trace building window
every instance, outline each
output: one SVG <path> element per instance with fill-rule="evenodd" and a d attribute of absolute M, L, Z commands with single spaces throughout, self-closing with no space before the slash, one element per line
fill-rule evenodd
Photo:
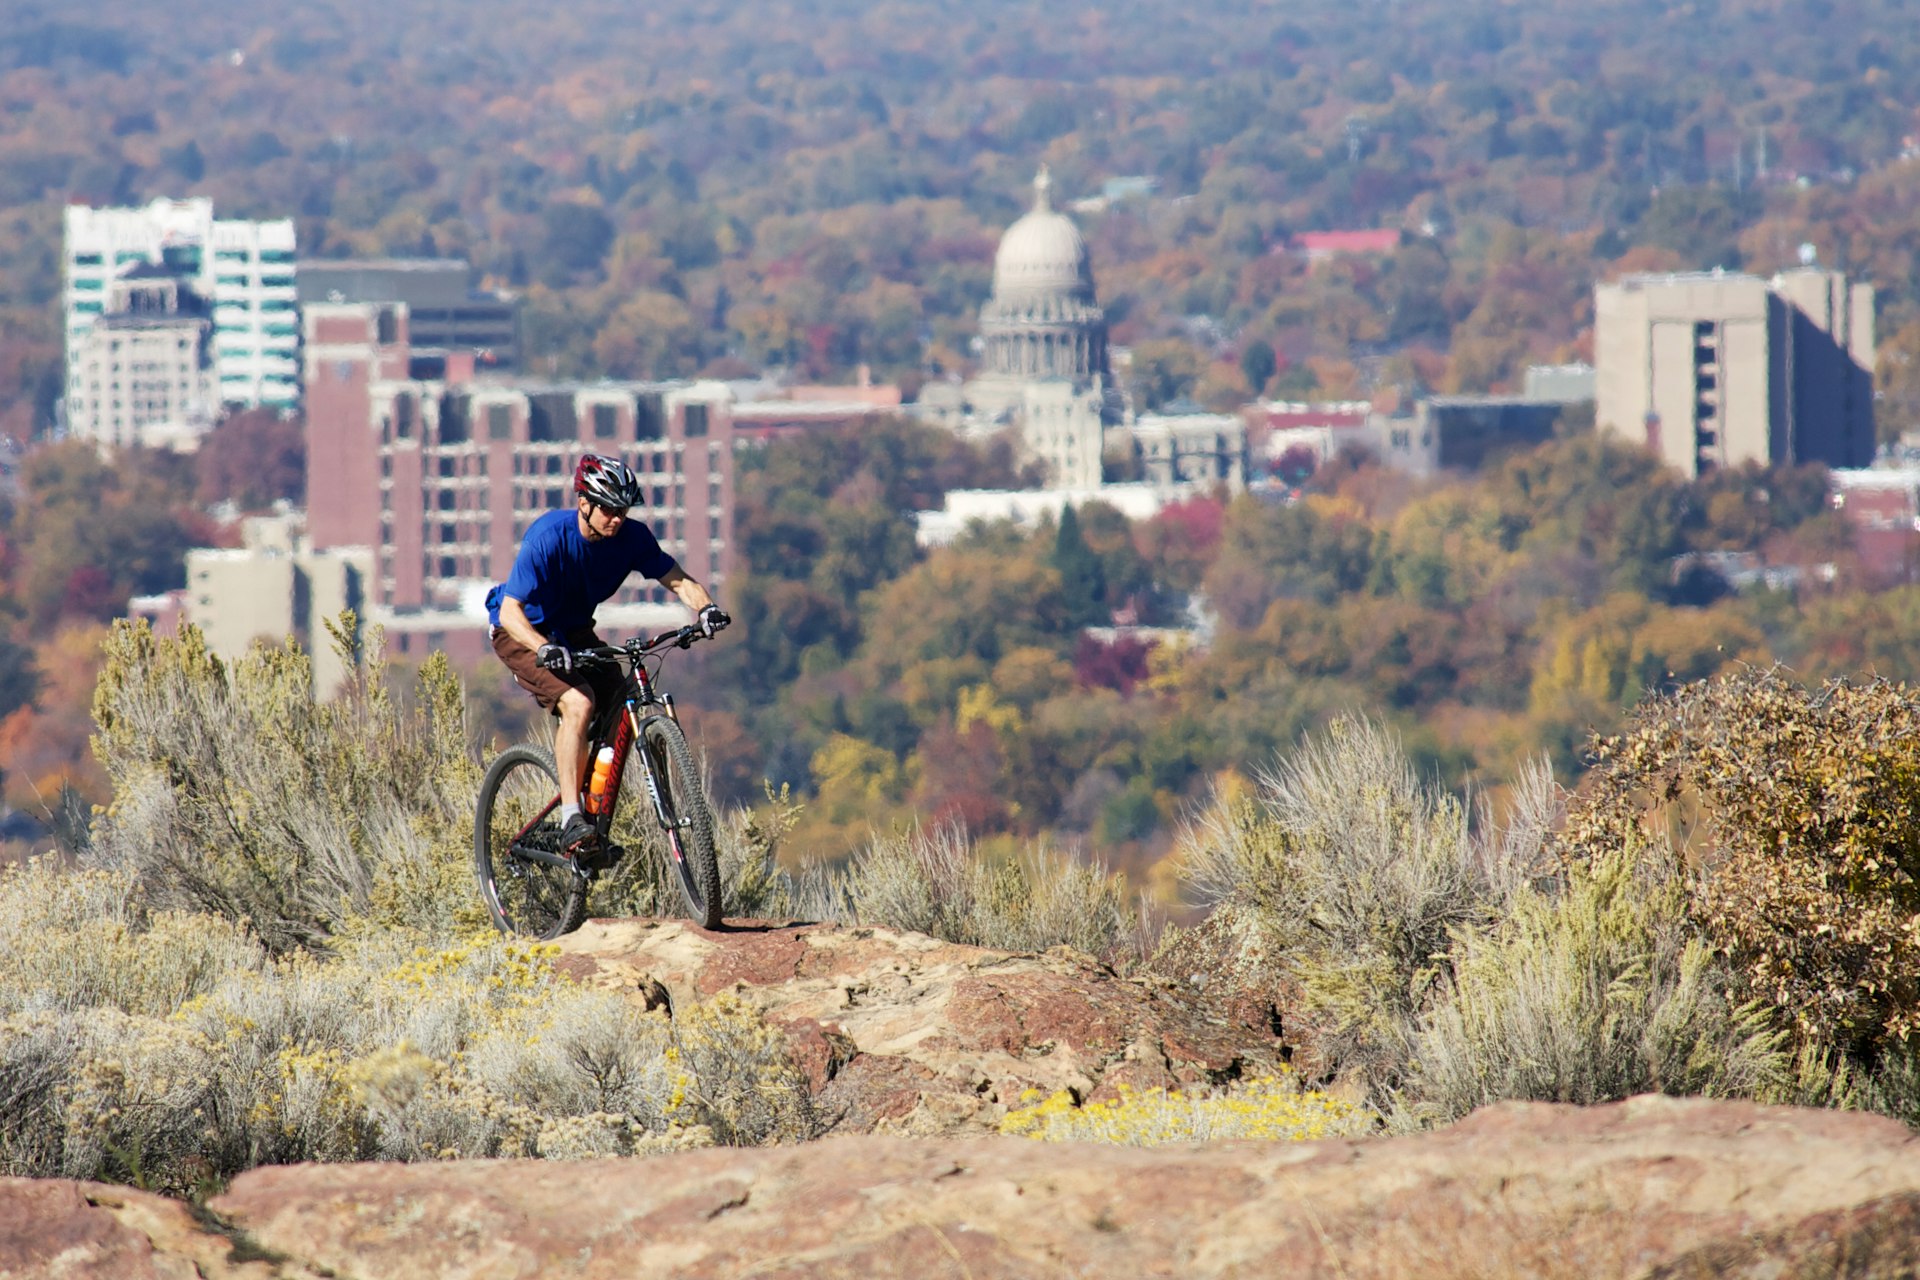
<path fill-rule="evenodd" d="M 511 407 L 506 404 L 492 404 L 487 407 L 488 437 L 494 441 L 504 441 L 512 439 Z"/>
<path fill-rule="evenodd" d="M 592 422 L 594 439 L 609 440 L 614 438 L 617 428 L 617 412 L 615 406 L 608 404 L 597 404 L 592 407 Z"/>
<path fill-rule="evenodd" d="M 704 404 L 686 404 L 683 409 L 684 435 L 689 438 L 703 437 L 707 434 L 708 424 L 708 406 Z"/>
<path fill-rule="evenodd" d="M 393 436 L 398 439 L 406 439 L 412 437 L 414 401 L 410 395 L 403 394 L 396 397 L 394 402 L 393 421 Z"/>

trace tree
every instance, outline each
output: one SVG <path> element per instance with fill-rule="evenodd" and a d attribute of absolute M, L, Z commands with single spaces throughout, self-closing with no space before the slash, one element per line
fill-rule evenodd
<path fill-rule="evenodd" d="M 230 501 L 244 511 L 261 511 L 282 499 L 298 503 L 305 495 L 306 448 L 302 421 L 264 407 L 231 414 L 206 435 L 194 459 L 200 502 L 208 504 Z"/>
<path fill-rule="evenodd" d="M 543 211 L 536 269 L 543 280 L 556 287 L 571 283 L 576 277 L 599 271 L 614 238 L 614 226 L 603 211 L 593 206 L 571 202 L 559 202 L 550 205 Z"/>
<path fill-rule="evenodd" d="M 1060 576 L 1062 603 L 1067 624 L 1074 627 L 1094 626 L 1108 619 L 1105 575 L 1101 561 L 1091 550 L 1081 532 L 1079 518 L 1074 508 L 1069 504 L 1063 510 L 1057 527 L 1051 559 L 1052 566 Z"/>
<path fill-rule="evenodd" d="M 1243 347 L 1240 357 L 1240 367 L 1253 394 L 1259 395 L 1277 370 L 1277 358 L 1272 345 L 1263 339 L 1254 339 Z"/>
<path fill-rule="evenodd" d="M 137 449 L 123 451 L 107 464 L 86 442 L 70 441 L 35 449 L 22 466 L 24 495 L 11 523 L 21 562 L 16 587 L 31 626 L 44 633 L 63 618 L 106 620 L 124 613 L 130 595 L 163 591 L 184 585 L 184 555 L 189 548 L 213 542 L 213 531 L 204 518 L 180 506 L 183 495 L 192 491 L 191 461 L 174 454 Z"/>

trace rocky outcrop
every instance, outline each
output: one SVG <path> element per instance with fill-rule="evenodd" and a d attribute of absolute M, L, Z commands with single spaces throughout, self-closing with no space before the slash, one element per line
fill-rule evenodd
<path fill-rule="evenodd" d="M 1011 1138 L 925 1140 L 853 1135 L 790 1148 L 698 1151 L 635 1161 L 308 1166 L 256 1170 L 238 1179 L 199 1226 L 179 1207 L 116 1188 L 0 1180 L 0 1277 L 206 1277 L 473 1280 L 514 1277 L 970 1277 L 975 1280 L 1062 1276 L 1315 1277 L 1390 1280 L 1401 1277 L 1908 1277 L 1920 1272 L 1920 1148 L 1904 1126 L 1875 1116 L 1645 1097 L 1596 1109 L 1514 1103 L 1487 1109 L 1444 1131 L 1409 1138 L 1293 1144 L 1237 1143 L 1154 1151 L 1046 1144 Z"/>
<path fill-rule="evenodd" d="M 222 1223 L 196 1217 L 185 1205 L 125 1187 L 59 1180 L 0 1179 L 0 1280 L 318 1280 L 318 1275 L 295 1260 L 265 1257 Z"/>
<path fill-rule="evenodd" d="M 989 1132 L 1025 1095 L 1069 1091 L 1082 1100 L 1102 1100 L 1124 1084 L 1138 1089 L 1226 1081 L 1276 1070 L 1288 1054 L 1276 1014 L 1250 1026 L 1199 1000 L 1171 975 L 1123 977 L 1086 955 L 1060 947 L 1039 956 L 999 953 L 888 929 L 742 922 L 713 933 L 679 921 L 594 920 L 561 940 L 559 966 L 580 981 L 615 989 L 650 1007 L 675 1006 L 730 993 L 785 1030 L 836 1133 L 882 1132 L 923 1136 Z"/>
<path fill-rule="evenodd" d="M 1920 1144 L 1901 1124 L 1873 1116 L 1650 1097 L 1592 1109 L 1516 1103 L 1486 1109 L 1443 1131 L 1406 1138 L 1125 1149 L 992 1136 L 999 1118 L 1031 1092 L 1102 1099 L 1121 1087 L 1226 1080 L 1272 1071 L 1287 1055 L 1279 968 L 1238 943 L 1230 921 L 1163 951 L 1160 970 L 1127 977 L 1070 950 L 1018 957 L 882 929 L 748 923 L 709 933 L 679 922 L 594 921 L 564 941 L 555 965 L 654 1009 L 731 995 L 785 1028 L 836 1130 L 820 1142 L 774 1149 L 708 1149 L 634 1160 L 305 1166 L 255 1169 L 199 1210 L 123 1187 L 0 1178 L 0 1280 L 318 1280 L 694 1277 L 1315 1277 L 1390 1280 L 1401 1277 L 1907 1277 L 1920 1273 Z"/>

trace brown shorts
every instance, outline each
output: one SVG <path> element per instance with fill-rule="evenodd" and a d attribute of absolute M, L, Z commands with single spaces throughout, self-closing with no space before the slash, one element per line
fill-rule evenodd
<path fill-rule="evenodd" d="M 536 653 L 517 641 L 503 628 L 494 628 L 492 642 L 495 653 L 511 672 L 517 684 L 531 693 L 541 708 L 557 714 L 557 702 L 571 688 L 579 687 L 594 697 L 597 706 L 618 691 L 618 674 L 610 668 L 597 668 L 590 673 L 578 671 L 563 675 L 538 666 Z M 582 648 L 604 645 L 603 641 L 591 629 L 573 633 L 567 640 L 571 647 Z"/>

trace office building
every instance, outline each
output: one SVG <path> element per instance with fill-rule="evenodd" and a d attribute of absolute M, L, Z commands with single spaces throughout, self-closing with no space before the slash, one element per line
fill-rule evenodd
<path fill-rule="evenodd" d="M 1872 394 L 1874 350 L 1873 289 L 1832 271 L 1807 266 L 1765 279 L 1738 273 L 1638 275 L 1595 288 L 1596 418 L 1600 429 L 1643 444 L 1690 479 L 1708 471 L 1750 462 L 1766 465 L 1820 462 L 1832 467 L 1861 467 L 1872 461 L 1875 445 Z"/>
<path fill-rule="evenodd" d="M 734 460 L 731 394 L 723 383 L 551 382 L 477 372 L 473 353 L 414 353 L 406 304 L 315 304 L 305 308 L 309 533 L 316 550 L 361 546 L 371 549 L 368 606 L 401 655 L 441 648 L 465 659 L 487 652 L 484 593 L 506 577 L 528 526 L 547 511 L 572 507 L 572 469 L 583 452 L 619 455 L 640 474 L 647 496 L 637 511 L 685 570 L 719 592 L 730 573 Z M 663 623 L 680 616 L 670 594 L 650 581 L 632 580 L 599 616 L 615 630 Z"/>
<path fill-rule="evenodd" d="M 107 449 L 136 445 L 192 451 L 220 414 L 219 390 L 212 357 L 210 316 L 204 301 L 164 268 L 143 262 L 106 282 L 102 311 L 93 324 L 71 338 L 66 399 L 67 426 L 71 433 Z"/>
<path fill-rule="evenodd" d="M 417 355 L 433 351 L 472 351 L 478 369 L 515 369 L 519 363 L 518 300 L 513 294 L 472 289 L 470 265 L 459 259 L 428 258 L 424 259 L 313 260 L 302 263 L 297 283 L 298 299 L 303 306 L 318 303 L 405 303 L 408 309 L 411 345 Z"/>
<path fill-rule="evenodd" d="M 299 641 L 310 655 L 316 698 L 330 697 L 353 673 L 334 647 L 326 625 L 350 608 L 364 625 L 368 612 L 364 595 L 371 564 L 366 548 L 316 550 L 304 533 L 302 516 L 295 513 L 243 520 L 241 548 L 199 548 L 186 555 L 187 588 L 181 595 L 179 616 L 204 632 L 210 651 L 228 661 L 244 655 L 257 641 L 279 646 L 289 635 Z M 159 618 L 164 598 L 138 601 L 147 617 Z"/>
<path fill-rule="evenodd" d="M 211 306 L 212 364 L 221 406 L 297 408 L 301 397 L 294 226 L 290 219 L 264 221 L 216 220 L 209 198 L 159 199 L 144 207 L 96 209 L 78 205 L 66 207 L 62 265 L 68 387 L 74 385 L 86 347 L 82 339 L 107 312 L 110 284 L 138 267 L 162 270 Z"/>

